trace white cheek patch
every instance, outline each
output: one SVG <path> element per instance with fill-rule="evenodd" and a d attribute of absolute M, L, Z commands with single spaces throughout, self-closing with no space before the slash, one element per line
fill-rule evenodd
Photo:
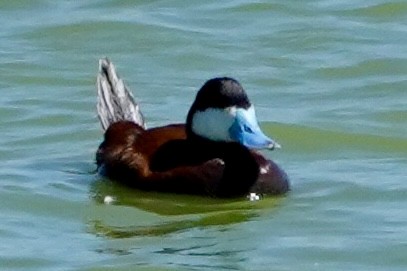
<path fill-rule="evenodd" d="M 236 112 L 236 107 L 230 107 L 225 109 L 213 108 L 209 108 L 204 111 L 197 111 L 194 115 L 192 121 L 192 129 L 194 133 L 200 136 L 211 140 L 218 141 L 232 141 L 229 134 L 229 130 L 235 120 Z"/>

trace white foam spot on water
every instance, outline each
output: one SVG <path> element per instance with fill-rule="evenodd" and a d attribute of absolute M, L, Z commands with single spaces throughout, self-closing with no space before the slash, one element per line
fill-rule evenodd
<path fill-rule="evenodd" d="M 269 165 L 267 165 L 263 167 L 260 167 L 260 174 L 264 174 L 268 173 L 269 169 L 270 169 Z"/>
<path fill-rule="evenodd" d="M 108 195 L 104 197 L 104 204 L 110 205 L 111 204 L 115 202 L 117 200 L 113 197 Z"/>
<path fill-rule="evenodd" d="M 260 200 L 260 195 L 259 195 L 255 193 L 251 193 L 248 195 L 248 199 L 251 201 L 256 201 Z"/>

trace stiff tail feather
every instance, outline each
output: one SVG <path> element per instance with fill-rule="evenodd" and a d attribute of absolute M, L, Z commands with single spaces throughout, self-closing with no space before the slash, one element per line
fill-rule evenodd
<path fill-rule="evenodd" d="M 144 118 L 140 110 L 139 106 L 135 101 L 133 96 L 123 81 L 117 74 L 114 66 L 107 57 L 99 60 L 99 71 L 97 77 L 97 92 L 98 90 L 97 107 L 98 117 L 104 131 L 106 131 L 111 124 L 123 120 L 132 121 L 141 127 L 146 128 Z"/>

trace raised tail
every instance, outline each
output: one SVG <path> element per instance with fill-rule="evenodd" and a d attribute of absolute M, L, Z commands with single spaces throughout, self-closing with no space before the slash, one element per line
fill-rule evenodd
<path fill-rule="evenodd" d="M 144 118 L 139 108 L 139 106 L 135 101 L 133 96 L 121 78 L 117 74 L 114 66 L 107 57 L 99 60 L 99 71 L 97 77 L 97 89 L 98 93 L 97 104 L 98 117 L 104 132 L 113 123 L 124 120 L 131 121 L 135 123 L 141 127 L 146 128 Z"/>

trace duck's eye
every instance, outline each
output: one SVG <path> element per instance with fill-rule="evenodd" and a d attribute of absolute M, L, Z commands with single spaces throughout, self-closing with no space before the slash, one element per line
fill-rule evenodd
<path fill-rule="evenodd" d="M 253 133 L 253 131 L 249 126 L 245 125 L 244 126 L 243 128 L 245 132 L 249 133 Z"/>

